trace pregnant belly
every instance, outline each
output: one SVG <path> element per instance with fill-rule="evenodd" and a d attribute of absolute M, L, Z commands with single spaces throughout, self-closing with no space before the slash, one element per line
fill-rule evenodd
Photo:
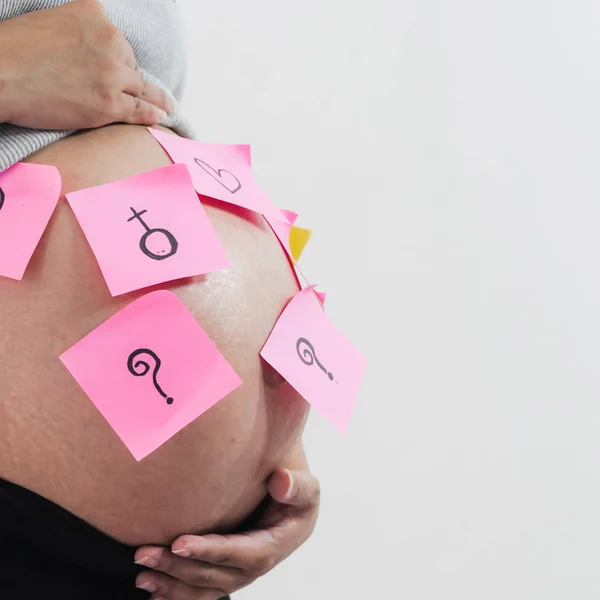
<path fill-rule="evenodd" d="M 297 283 L 283 250 L 261 216 L 215 204 L 205 207 L 233 266 L 225 270 L 160 286 L 177 294 L 243 380 L 241 386 L 139 463 L 135 460 L 57 358 L 66 349 L 143 292 L 112 299 L 82 232 L 63 196 L 22 282 L 0 278 L 0 476 L 45 496 L 119 540 L 128 544 L 167 543 L 182 533 L 232 530 L 248 517 L 264 497 L 266 476 L 289 455 L 299 438 L 307 416 L 307 404 L 259 359 L 259 351 L 286 302 L 297 292 Z M 58 166 L 63 179 L 63 194 L 129 176 L 170 164 L 169 158 L 144 128 L 116 125 L 75 135 L 35 154 L 28 161 Z"/>

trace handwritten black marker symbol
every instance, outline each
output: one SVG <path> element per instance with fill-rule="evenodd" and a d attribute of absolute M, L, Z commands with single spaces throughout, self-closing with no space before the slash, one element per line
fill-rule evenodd
<path fill-rule="evenodd" d="M 172 256 L 178 251 L 178 242 L 171 232 L 165 229 L 159 228 L 150 229 L 141 217 L 148 210 L 143 210 L 138 212 L 130 206 L 130 210 L 133 212 L 133 216 L 129 218 L 127 222 L 130 222 L 136 219 L 142 224 L 146 231 L 141 238 L 139 243 L 140 249 L 145 255 L 155 260 L 163 260 Z M 153 252 L 149 249 L 147 244 L 150 237 L 155 234 L 158 234 L 164 236 L 170 248 L 168 251 L 163 248 L 157 252 Z"/>
<path fill-rule="evenodd" d="M 1 210 L 4 204 L 5 198 L 5 194 L 2 188 L 0 188 L 0 210 Z"/>
<path fill-rule="evenodd" d="M 160 386 L 157 381 L 157 375 L 162 363 L 159 357 L 151 350 L 143 348 L 140 348 L 130 354 L 127 364 L 129 372 L 135 376 L 143 376 L 147 374 L 151 367 L 145 360 L 140 360 L 136 361 L 136 358 L 142 354 L 146 354 L 154 358 L 155 364 L 153 371 L 153 382 L 155 387 L 162 397 L 166 399 L 167 404 L 171 405 L 173 402 L 173 398 L 167 396 Z M 141 371 L 136 370 L 141 366 L 142 367 Z"/>
<path fill-rule="evenodd" d="M 234 194 L 241 189 L 242 185 L 238 178 L 229 171 L 222 169 L 216 170 L 209 165 L 205 162 L 195 157 L 195 162 L 206 172 L 210 175 L 219 183 L 226 189 L 231 193 Z M 223 173 L 226 173 L 230 176 L 235 180 L 235 185 L 230 186 L 226 184 L 223 180 Z"/>
<path fill-rule="evenodd" d="M 318 359 L 313 345 L 305 338 L 302 337 L 297 340 L 296 349 L 299 357 L 303 363 L 309 366 L 313 365 L 315 362 L 322 371 L 333 381 L 334 377 Z M 302 345 L 306 346 L 301 350 Z"/>

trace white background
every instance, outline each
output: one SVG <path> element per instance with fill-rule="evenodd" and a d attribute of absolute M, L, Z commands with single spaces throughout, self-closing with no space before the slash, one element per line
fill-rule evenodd
<path fill-rule="evenodd" d="M 323 486 L 322 517 L 312 540 L 273 572 L 237 596 L 238 600 L 362 599 L 459 600 L 585 600 L 600 597 L 600 410 L 598 374 L 600 327 L 600 5 L 593 1 L 368 0 L 232 1 L 180 0 L 190 28 L 187 108 L 203 141 L 252 143 L 256 179 L 280 206 L 297 210 L 314 234 L 302 260 L 305 271 L 329 293 L 328 314 L 371 361 L 347 437 L 341 436 L 317 414 L 312 414 L 306 437 L 310 461 Z"/>

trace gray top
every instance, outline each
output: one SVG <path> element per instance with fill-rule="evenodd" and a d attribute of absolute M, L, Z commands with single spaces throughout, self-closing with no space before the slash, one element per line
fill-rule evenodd
<path fill-rule="evenodd" d="M 170 92 L 177 100 L 181 100 L 185 79 L 185 53 L 183 37 L 183 25 L 175 0 L 101 0 L 107 10 L 111 22 L 123 31 L 134 52 L 142 74 L 145 79 Z M 0 173 L 40 149 L 72 134 L 76 130 L 39 130 L 20 127 L 0 122 Z M 22 14 L 65 4 L 70 0 L 0 0 L 0 21 Z M 173 129 L 182 136 L 193 137 L 192 129 L 182 117 L 178 109 L 161 124 Z"/>

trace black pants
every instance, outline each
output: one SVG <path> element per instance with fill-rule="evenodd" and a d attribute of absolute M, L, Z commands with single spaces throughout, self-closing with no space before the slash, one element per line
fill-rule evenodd
<path fill-rule="evenodd" d="M 0 597 L 7 600 L 38 600 L 42 598 L 59 598 L 63 600 L 148 600 L 149 594 L 135 587 L 135 577 L 143 569 L 133 563 L 135 549 L 118 542 L 62 508 L 42 497 L 21 487 L 0 479 Z"/>

